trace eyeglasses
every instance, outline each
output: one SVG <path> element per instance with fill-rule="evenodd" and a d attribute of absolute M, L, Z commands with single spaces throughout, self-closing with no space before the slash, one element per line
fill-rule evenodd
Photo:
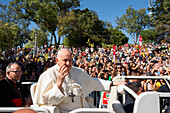
<path fill-rule="evenodd" d="M 22 71 L 9 71 L 11 72 L 18 73 L 22 73 Z"/>
<path fill-rule="evenodd" d="M 117 67 L 117 69 L 122 69 L 122 67 Z"/>

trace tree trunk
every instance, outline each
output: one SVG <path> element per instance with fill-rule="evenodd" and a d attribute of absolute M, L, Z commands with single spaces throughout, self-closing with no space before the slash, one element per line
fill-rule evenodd
<path fill-rule="evenodd" d="M 50 48 L 52 44 L 53 34 L 51 34 L 50 46 Z"/>
<path fill-rule="evenodd" d="M 58 40 L 58 47 L 60 44 L 60 39 L 61 39 L 59 35 Z"/>
<path fill-rule="evenodd" d="M 130 35 L 133 39 L 134 44 L 136 45 L 135 37 L 131 35 Z"/>
<path fill-rule="evenodd" d="M 55 32 L 54 30 L 52 33 L 53 37 L 54 35 L 55 46 L 57 49 L 57 42 Z"/>
<path fill-rule="evenodd" d="M 136 38 L 136 45 L 138 40 L 139 35 L 137 35 Z"/>

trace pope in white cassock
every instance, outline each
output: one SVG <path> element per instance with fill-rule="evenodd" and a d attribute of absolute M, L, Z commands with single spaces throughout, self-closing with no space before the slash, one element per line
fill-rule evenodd
<path fill-rule="evenodd" d="M 82 108 L 86 107 L 86 108 L 90 107 L 85 98 L 86 97 L 93 91 L 101 91 L 105 90 L 109 91 L 111 82 L 96 78 L 93 78 L 88 75 L 83 69 L 72 66 L 72 54 L 69 50 L 64 48 L 64 49 L 59 50 L 58 55 L 56 59 L 57 63 L 56 65 L 50 68 L 43 73 L 41 75 L 38 81 L 33 99 L 33 102 L 34 106 L 47 107 L 45 108 L 56 107 L 61 111 L 59 112 L 63 113 L 70 112 L 70 111 L 78 108 Z M 52 113 L 57 113 L 57 111 L 49 109 Z"/>

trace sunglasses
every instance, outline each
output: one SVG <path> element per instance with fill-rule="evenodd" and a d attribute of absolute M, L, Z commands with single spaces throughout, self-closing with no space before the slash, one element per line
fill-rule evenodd
<path fill-rule="evenodd" d="M 122 67 L 117 67 L 117 69 L 122 69 Z"/>

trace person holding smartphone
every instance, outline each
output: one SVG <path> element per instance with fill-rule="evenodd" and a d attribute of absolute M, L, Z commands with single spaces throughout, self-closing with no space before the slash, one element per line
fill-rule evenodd
<path fill-rule="evenodd" d="M 113 76 L 125 76 L 127 72 L 125 71 L 127 71 L 126 68 L 121 64 L 123 63 L 118 62 L 120 63 L 115 63 L 113 66 Z"/>
<path fill-rule="evenodd" d="M 103 69 L 102 69 L 98 75 L 99 76 L 97 77 L 102 79 L 111 81 L 112 79 L 112 74 L 109 73 L 109 70 Z"/>

